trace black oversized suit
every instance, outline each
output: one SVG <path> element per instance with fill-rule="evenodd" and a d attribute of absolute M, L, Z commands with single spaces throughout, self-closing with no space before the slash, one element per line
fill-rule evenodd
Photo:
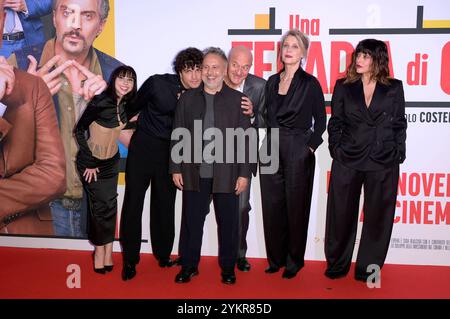
<path fill-rule="evenodd" d="M 370 105 L 366 107 L 362 81 L 358 80 L 353 83 L 345 83 L 342 78 L 336 82 L 331 104 L 332 114 L 328 124 L 329 144 L 330 153 L 333 159 L 328 197 L 325 242 L 325 252 L 328 266 L 326 275 L 330 277 L 339 277 L 345 275 L 349 270 L 356 236 L 360 194 L 362 185 L 364 185 L 364 221 L 356 265 L 355 275 L 357 279 L 363 280 L 368 277 L 367 266 L 375 264 L 382 268 L 388 249 L 393 223 L 396 201 L 399 171 L 399 164 L 405 160 L 406 123 L 404 94 L 401 81 L 391 78 L 388 85 L 377 82 Z"/>
<path fill-rule="evenodd" d="M 203 85 L 198 88 L 187 91 L 181 96 L 176 109 L 172 135 L 172 154 L 170 158 L 169 170 L 170 174 L 181 173 L 183 180 L 183 212 L 180 236 L 180 249 L 183 268 L 197 267 L 200 260 L 204 221 L 208 213 L 211 194 L 213 199 L 218 227 L 219 247 L 219 263 L 222 269 L 232 270 L 236 262 L 238 247 L 238 197 L 235 193 L 235 188 L 238 177 L 250 178 L 251 174 L 251 166 L 248 160 L 249 146 L 248 142 L 240 148 L 236 142 L 233 149 L 226 149 L 228 138 L 225 133 L 227 128 L 240 128 L 247 130 L 251 126 L 249 117 L 243 114 L 241 108 L 241 101 L 243 94 L 230 88 L 224 83 L 222 89 L 214 95 L 214 127 L 220 130 L 224 136 L 223 163 L 213 163 L 213 178 L 201 178 L 200 171 L 200 164 L 195 158 L 195 153 L 203 150 L 202 142 L 195 141 L 196 133 L 195 121 L 204 120 L 206 107 Z M 180 161 L 176 161 L 174 154 L 180 154 L 180 148 L 183 155 L 190 149 L 189 159 L 184 158 Z M 236 160 L 238 151 L 245 153 L 245 161 L 240 163 Z M 191 133 L 189 138 L 179 136 L 180 129 L 185 129 Z M 230 155 L 234 159 L 232 163 L 226 162 Z M 201 125 L 199 134 L 204 134 Z M 251 138 L 256 140 L 256 131 Z M 217 142 L 216 147 L 220 147 Z"/>

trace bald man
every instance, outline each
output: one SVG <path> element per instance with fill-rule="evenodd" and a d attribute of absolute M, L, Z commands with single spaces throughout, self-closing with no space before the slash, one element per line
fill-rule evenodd
<path fill-rule="evenodd" d="M 246 46 L 236 46 L 229 51 L 228 58 L 227 76 L 224 80 L 228 86 L 245 94 L 249 98 L 243 98 L 242 108 L 248 108 L 243 113 L 251 116 L 252 125 L 257 129 L 262 122 L 260 111 L 264 105 L 265 96 L 264 95 L 266 82 L 264 79 L 249 73 L 252 66 L 253 57 L 251 52 Z M 239 246 L 238 253 L 237 268 L 241 271 L 247 272 L 251 269 L 251 265 L 246 258 L 247 246 L 246 238 L 249 225 L 249 213 L 251 209 L 250 200 L 250 195 L 251 177 L 248 188 L 239 195 Z M 252 164 L 252 172 L 256 177 L 257 164 Z"/>

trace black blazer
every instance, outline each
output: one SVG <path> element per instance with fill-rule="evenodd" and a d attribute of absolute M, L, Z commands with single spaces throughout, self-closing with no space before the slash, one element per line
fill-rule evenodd
<path fill-rule="evenodd" d="M 268 128 L 284 128 L 290 130 L 301 130 L 305 132 L 312 130 L 307 145 L 313 149 L 316 150 L 323 141 L 322 135 L 326 128 L 326 115 L 324 98 L 322 89 L 318 80 L 312 75 L 307 73 L 300 67 L 296 72 L 293 78 L 285 98 L 281 107 L 279 104 L 278 94 L 281 72 L 273 75 L 267 80 L 265 95 L 266 103 L 263 111 L 261 112 L 265 123 L 259 123 L 260 127 L 264 125 Z M 282 109 L 283 114 L 280 114 L 280 109 Z"/>
<path fill-rule="evenodd" d="M 407 123 L 405 117 L 405 102 L 402 81 L 395 79 L 390 79 L 390 85 L 385 85 L 377 81 L 371 104 L 366 108 L 362 80 L 352 83 L 344 84 L 344 78 L 336 81 L 331 103 L 332 115 L 328 124 L 329 148 L 332 158 L 351 168 L 365 171 L 380 170 L 401 163 L 405 160 L 405 147 Z"/>
<path fill-rule="evenodd" d="M 140 112 L 138 120 L 138 130 L 142 131 L 151 136 L 170 141 L 170 136 L 173 124 L 173 119 L 179 95 L 185 90 L 180 80 L 179 74 L 156 74 L 149 77 L 142 85 L 139 89 L 133 101 L 131 101 L 127 107 L 131 116 L 133 116 Z"/>
<path fill-rule="evenodd" d="M 255 117 L 252 126 L 256 129 L 259 127 L 259 122 L 263 120 L 260 112 L 263 108 L 265 103 L 265 90 L 266 80 L 257 76 L 250 74 L 249 73 L 244 83 L 243 93 L 252 101 L 253 107 L 253 112 Z M 257 170 L 257 163 L 252 163 L 252 172 L 254 176 L 256 176 Z M 259 141 L 258 131 L 256 130 L 257 136 L 257 140 Z"/>
<path fill-rule="evenodd" d="M 226 128 L 242 128 L 245 130 L 251 127 L 249 116 L 243 114 L 241 107 L 241 100 L 244 95 L 240 92 L 230 88 L 224 83 L 221 91 L 216 93 L 214 97 L 214 127 L 220 130 L 224 138 L 223 147 L 223 163 L 214 163 L 213 182 L 213 193 L 234 193 L 236 182 L 238 177 L 251 177 L 251 166 L 248 160 L 249 144 L 245 142 L 245 148 L 239 150 L 245 153 L 245 163 L 237 163 L 236 156 L 238 150 L 238 146 L 235 140 L 233 154 L 228 154 L 235 159 L 232 163 L 226 163 L 227 154 L 226 150 L 227 141 L 226 132 Z M 180 98 L 176 109 L 173 129 L 182 128 L 186 128 L 190 133 L 191 137 L 189 141 L 185 138 L 172 134 L 170 163 L 169 164 L 169 173 L 181 173 L 183 178 L 183 189 L 190 191 L 199 191 L 200 170 L 200 163 L 194 163 L 196 152 L 202 154 L 202 143 L 194 142 L 194 120 L 204 120 L 206 108 L 206 103 L 203 88 L 203 84 L 198 88 L 189 90 L 182 94 Z M 181 146 L 191 149 L 190 162 L 186 162 L 176 163 L 173 158 L 172 153 L 178 154 Z M 256 137 L 256 132 L 252 137 L 254 144 Z M 203 129 L 198 133 L 203 134 Z"/>
<path fill-rule="evenodd" d="M 265 101 L 265 90 L 266 80 L 257 76 L 250 74 L 248 74 L 244 84 L 243 93 L 252 101 L 255 120 L 252 124 L 255 128 L 259 126 L 258 122 L 263 121 L 261 114 L 261 110 L 263 109 Z"/>

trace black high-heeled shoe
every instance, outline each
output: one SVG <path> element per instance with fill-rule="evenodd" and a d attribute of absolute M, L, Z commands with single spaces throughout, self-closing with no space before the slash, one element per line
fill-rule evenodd
<path fill-rule="evenodd" d="M 111 272 L 113 269 L 114 265 L 105 265 L 104 268 L 106 271 L 107 272 Z"/>
<path fill-rule="evenodd" d="M 135 277 L 136 273 L 136 270 L 135 265 L 124 263 L 122 273 L 122 279 L 123 281 L 130 280 Z"/>
<path fill-rule="evenodd" d="M 98 273 L 99 274 L 105 274 L 106 272 L 106 271 L 105 267 L 101 268 L 95 268 L 95 265 L 94 268 L 94 272 Z"/>
<path fill-rule="evenodd" d="M 105 267 L 99 268 L 95 268 L 95 250 L 92 254 L 93 263 L 93 267 L 94 271 L 95 272 L 99 274 L 105 274 L 106 272 L 106 271 Z"/>

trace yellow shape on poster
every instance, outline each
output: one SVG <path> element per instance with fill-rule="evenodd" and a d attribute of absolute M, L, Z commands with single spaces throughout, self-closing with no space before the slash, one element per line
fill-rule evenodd
<path fill-rule="evenodd" d="M 118 181 L 118 185 L 125 185 L 125 174 L 124 172 L 120 172 L 119 175 Z"/>
<path fill-rule="evenodd" d="M 255 29 L 266 29 L 266 30 L 270 28 L 270 18 L 269 14 L 255 14 Z"/>
<path fill-rule="evenodd" d="M 114 57 L 115 57 L 115 27 L 114 20 L 115 22 L 114 7 L 114 0 L 109 0 L 110 5 L 110 9 L 106 24 L 103 31 L 99 36 L 94 42 L 94 47 Z"/>
<path fill-rule="evenodd" d="M 423 23 L 423 28 L 450 28 L 450 20 L 424 20 Z"/>

